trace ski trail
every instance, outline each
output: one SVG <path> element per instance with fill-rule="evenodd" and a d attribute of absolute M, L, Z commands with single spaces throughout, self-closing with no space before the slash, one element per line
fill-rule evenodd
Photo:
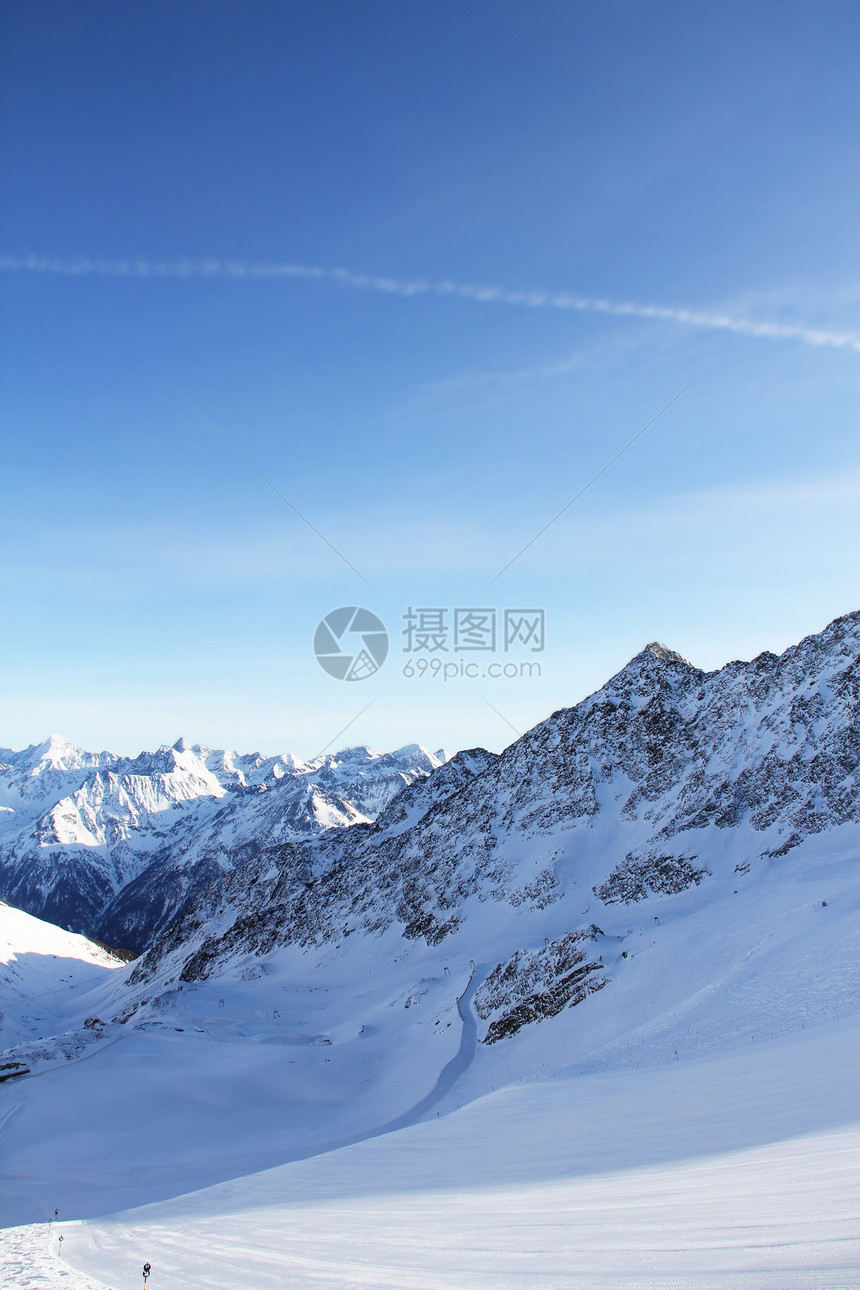
<path fill-rule="evenodd" d="M 488 970 L 487 965 L 481 965 L 473 970 L 465 989 L 457 1001 L 458 1011 L 463 1023 L 463 1028 L 460 1045 L 457 1052 L 443 1068 L 433 1089 L 411 1109 L 376 1130 L 362 1136 L 361 1140 L 377 1137 L 415 1124 L 430 1110 L 434 1108 L 452 1089 L 474 1060 L 477 1048 L 477 1020 L 470 1003 Z"/>
<path fill-rule="evenodd" d="M 11 1096 L 5 1106 L 0 1111 L 0 1145 L 8 1135 L 11 1122 L 15 1116 L 19 1113 L 23 1104 L 23 1099 L 19 1090 L 15 1089 L 13 1093 L 10 1089 Z"/>
<path fill-rule="evenodd" d="M 444 1066 L 432 1090 L 409 1110 L 378 1127 L 341 1138 L 316 1147 L 312 1150 L 285 1157 L 281 1163 L 285 1164 L 311 1158 L 377 1138 L 417 1123 L 447 1095 L 474 1059 L 477 1048 L 477 1021 L 470 1002 L 489 969 L 488 965 L 483 964 L 473 969 L 465 988 L 456 1001 L 463 1026 L 458 1052 Z"/>

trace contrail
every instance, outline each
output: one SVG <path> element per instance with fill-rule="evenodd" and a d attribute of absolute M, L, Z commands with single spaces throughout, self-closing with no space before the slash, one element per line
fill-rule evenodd
<path fill-rule="evenodd" d="M 800 341 L 807 344 L 860 351 L 860 335 L 855 332 L 835 332 L 801 325 L 767 322 L 673 306 L 580 296 L 549 290 L 512 290 L 500 287 L 450 281 L 406 280 L 360 273 L 346 269 L 287 263 L 247 263 L 242 261 L 217 259 L 158 261 L 139 259 L 99 260 L 86 258 L 62 259 L 32 255 L 0 257 L 0 272 L 31 272 L 63 275 L 144 278 L 218 278 L 239 280 L 296 279 L 329 281 L 349 288 L 406 297 L 421 295 L 446 296 L 478 302 L 539 309 L 553 309 L 667 321 L 695 328 L 726 331 L 757 337 Z"/>

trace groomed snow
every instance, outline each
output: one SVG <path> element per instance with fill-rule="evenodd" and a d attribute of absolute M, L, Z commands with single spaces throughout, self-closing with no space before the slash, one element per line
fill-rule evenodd
<path fill-rule="evenodd" d="M 137 1285 L 144 1258 L 158 1271 L 148 1290 L 267 1286 L 478 1287 L 706 1287 L 710 1290 L 799 1290 L 860 1285 L 851 1156 L 858 1143 L 857 899 L 853 835 L 800 848 L 732 888 L 722 883 L 603 912 L 601 949 L 611 982 L 584 1002 L 476 1053 L 456 1002 L 468 983 L 470 948 L 479 967 L 521 934 L 488 902 L 478 902 L 466 944 L 433 949 L 390 932 L 312 949 L 283 946 L 262 960 L 238 956 L 218 977 L 153 994 L 149 984 L 129 993 L 122 972 L 104 971 L 90 990 L 67 990 L 68 1022 L 96 1014 L 109 1023 L 77 1061 L 60 1058 L 3 1087 L 0 1117 L 0 1222 L 7 1223 L 5 1287 L 72 1286 L 45 1252 L 45 1225 L 34 1222 L 58 1206 L 65 1222 L 63 1266 L 114 1290 Z M 145 991 L 150 1002 L 124 1024 L 109 1021 L 123 999 Z M 452 1060 L 457 1081 L 432 1106 L 426 1100 Z M 394 1120 L 407 1127 L 374 1137 Z"/>
<path fill-rule="evenodd" d="M 857 1287 L 860 1267 L 860 1226 L 856 1196 L 860 1135 L 856 1066 L 859 1019 L 844 1019 L 728 1054 L 653 1067 L 547 1081 L 496 1091 L 458 1112 L 337 1151 L 105 1219 L 61 1223 L 48 1238 L 47 1224 L 10 1229 L 0 1243 L 4 1287 L 135 1287 L 145 1260 L 153 1266 L 150 1290 L 280 1290 L 284 1287 L 491 1290 L 574 1287 L 583 1290 L 804 1290 Z M 62 1232 L 65 1273 L 55 1256 Z"/>

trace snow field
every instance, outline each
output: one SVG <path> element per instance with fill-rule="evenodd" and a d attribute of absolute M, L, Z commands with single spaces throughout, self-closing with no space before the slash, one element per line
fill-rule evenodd
<path fill-rule="evenodd" d="M 164 1290 L 266 1290 L 273 1286 L 456 1290 L 535 1290 L 539 1287 L 574 1287 L 578 1290 L 805 1290 L 855 1287 L 860 1281 L 860 1223 L 857 1188 L 860 1130 L 856 1069 L 860 1021 L 848 1019 L 732 1054 L 605 1076 L 597 1074 L 501 1090 L 454 1114 L 346 1148 L 110 1218 L 65 1225 L 67 1260 L 84 1275 L 114 1288 L 133 1286 L 145 1258 Z"/>

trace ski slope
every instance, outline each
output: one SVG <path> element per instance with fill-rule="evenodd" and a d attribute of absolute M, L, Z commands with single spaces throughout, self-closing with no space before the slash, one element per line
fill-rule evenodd
<path fill-rule="evenodd" d="M 727 1054 L 642 1069 L 570 1077 L 501 1089 L 454 1113 L 342 1149 L 112 1217 L 60 1224 L 49 1244 L 45 1225 L 13 1229 L 4 1236 L 6 1286 L 135 1286 L 145 1259 L 153 1265 L 151 1285 L 170 1290 L 265 1290 L 285 1287 L 490 1290 L 575 1287 L 579 1290 L 803 1290 L 856 1287 L 860 1278 L 860 1221 L 857 1200 L 860 1118 L 857 1095 L 858 1018 L 845 1018 Z M 64 1236 L 63 1264 L 75 1279 L 61 1280 L 56 1254 L 58 1233 Z"/>

